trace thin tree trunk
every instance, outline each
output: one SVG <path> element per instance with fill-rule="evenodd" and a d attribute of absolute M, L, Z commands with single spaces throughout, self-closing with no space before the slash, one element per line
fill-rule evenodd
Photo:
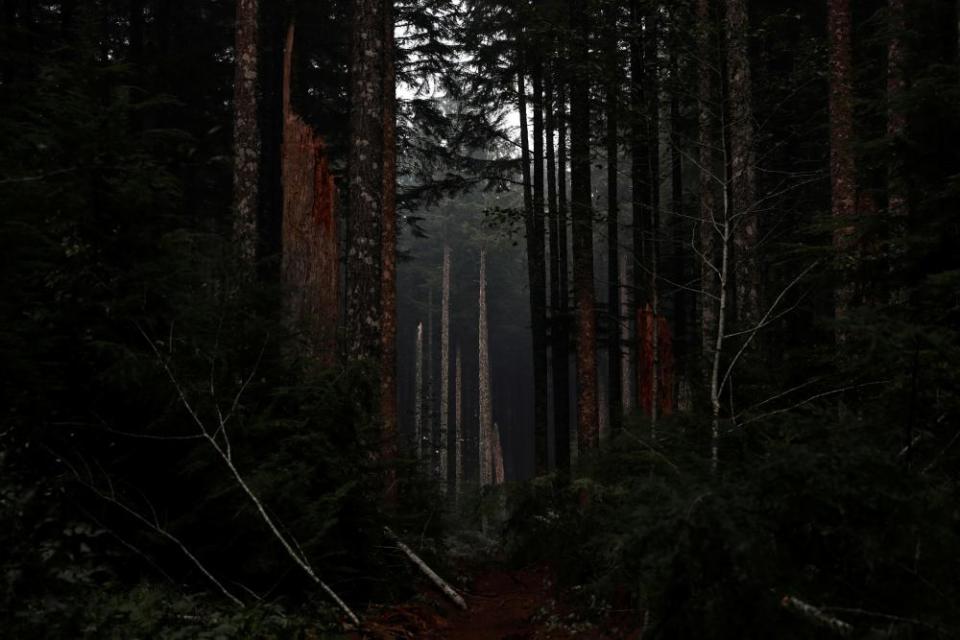
<path fill-rule="evenodd" d="M 573 223 L 573 248 L 574 288 L 576 304 L 577 340 L 578 445 L 581 453 L 598 446 L 597 370 L 596 353 L 596 321 L 594 291 L 594 278 L 591 191 L 591 171 L 589 141 L 590 129 L 589 72 L 587 68 L 589 29 L 586 12 L 579 1 L 570 0 L 573 76 L 571 83 L 571 204 Z"/>
<path fill-rule="evenodd" d="M 544 213 L 544 140 L 542 64 L 539 50 L 534 55 L 531 70 L 533 89 L 533 205 L 528 232 L 527 244 L 530 273 L 531 323 L 533 350 L 535 465 L 537 474 L 545 474 L 548 470 L 547 409 L 547 367 L 545 254 L 544 240 L 545 236 Z"/>
<path fill-rule="evenodd" d="M 336 337 L 339 307 L 339 246 L 335 212 L 336 188 L 323 141 L 292 107 L 292 63 L 296 29 L 292 23 L 288 27 L 284 52 L 282 88 L 283 126 L 281 149 L 281 176 L 283 197 L 281 278 L 286 314 L 292 330 L 301 337 L 300 351 L 324 366 L 332 366 L 336 359 Z"/>
<path fill-rule="evenodd" d="M 257 239 L 257 210 L 259 202 L 258 190 L 260 169 L 261 143 L 257 114 L 258 52 L 258 0 L 237 0 L 236 13 L 233 148 L 234 152 L 233 187 L 234 221 L 233 227 L 234 239 L 240 259 L 251 274 L 256 259 Z"/>
<path fill-rule="evenodd" d="M 570 456 L 569 321 L 568 237 L 567 231 L 568 205 L 567 197 L 566 100 L 565 81 L 561 79 L 558 86 L 557 107 L 557 200 L 557 242 L 558 298 L 554 300 L 554 391 L 555 395 L 554 420 L 555 464 L 559 470 L 570 469 Z"/>
<path fill-rule="evenodd" d="M 454 412 L 455 444 L 455 468 L 454 472 L 455 484 L 454 493 L 456 501 L 460 499 L 463 483 L 463 468 L 462 445 L 463 441 L 462 420 L 462 370 L 461 355 L 459 347 L 456 349 L 455 362 L 455 403 Z"/>
<path fill-rule="evenodd" d="M 729 90 L 731 179 L 732 183 L 732 217 L 734 234 L 735 264 L 734 282 L 736 287 L 735 308 L 738 321 L 742 327 L 754 327 L 759 316 L 760 294 L 759 269 L 757 257 L 758 223 L 755 207 L 755 171 L 754 130 L 751 94 L 752 84 L 748 50 L 749 23 L 746 0 L 726 0 L 727 68 Z"/>
<path fill-rule="evenodd" d="M 699 225 L 701 296 L 701 351 L 705 374 L 704 378 L 709 388 L 715 342 L 715 329 L 717 324 L 716 309 L 718 294 L 714 249 L 716 236 L 714 154 L 715 147 L 713 107 L 715 103 L 715 81 L 713 35 L 713 0 L 698 0 L 697 7 L 698 79 L 698 108 L 699 206 L 700 221 Z"/>
<path fill-rule="evenodd" d="M 479 432 L 478 436 L 479 444 L 479 484 L 481 489 L 491 483 L 492 465 L 492 423 L 491 386 L 489 366 L 489 353 L 486 296 L 486 257 L 485 250 L 481 248 L 480 261 L 479 306 L 479 323 L 478 327 L 479 341 L 478 347 L 479 377 Z"/>
<path fill-rule="evenodd" d="M 606 8 L 605 59 L 606 65 L 606 106 L 607 204 L 607 269 L 608 287 L 607 291 L 609 324 L 608 337 L 608 378 L 609 428 L 614 431 L 620 430 L 623 415 L 621 365 L 620 356 L 621 347 L 619 325 L 622 320 L 620 316 L 619 227 L 618 134 L 619 59 L 617 25 L 618 2 L 608 2 Z"/>
<path fill-rule="evenodd" d="M 415 390 L 414 395 L 415 399 L 414 440 L 415 454 L 418 461 L 422 459 L 422 449 L 424 404 L 423 347 L 423 322 L 418 322 L 417 328 L 415 352 Z"/>
<path fill-rule="evenodd" d="M 425 425 L 421 447 L 427 446 L 428 464 L 433 465 L 435 453 L 434 449 L 435 437 L 434 432 L 436 423 L 435 419 L 434 358 L 433 299 L 433 290 L 431 286 L 428 290 L 428 305 L 426 351 L 425 374 L 425 383 L 426 387 L 424 397 L 425 407 L 424 411 Z"/>
<path fill-rule="evenodd" d="M 685 248 L 689 238 L 687 218 L 683 200 L 683 165 L 680 144 L 683 134 L 681 130 L 680 98 L 679 93 L 681 85 L 679 74 L 680 41 L 675 27 L 671 34 L 671 75 L 672 87 L 670 101 L 671 193 L 673 262 L 672 276 L 675 282 L 683 284 L 688 281 L 687 267 L 688 263 L 688 256 Z M 686 387 L 689 339 L 689 292 L 681 287 L 676 287 L 673 296 L 674 319 L 673 344 L 677 346 L 672 354 L 679 365 L 679 378 L 678 391 Z"/>
<path fill-rule="evenodd" d="M 632 316 L 630 309 L 630 290 L 628 276 L 628 267 L 627 262 L 628 256 L 623 252 L 620 256 L 620 281 L 622 285 L 620 300 L 620 335 L 621 345 L 628 345 L 630 341 L 630 323 L 628 319 Z M 633 401 L 631 358 L 630 350 L 621 347 L 620 360 L 622 388 L 621 393 L 622 412 L 624 416 L 628 415 L 632 409 Z"/>
<path fill-rule="evenodd" d="M 896 217 L 904 217 L 908 215 L 908 207 L 904 160 L 902 149 L 906 133 L 907 122 L 904 104 L 904 95 L 906 88 L 905 54 L 903 38 L 906 26 L 904 0 L 888 0 L 888 20 L 889 38 L 887 50 L 887 85 L 886 89 L 887 107 L 887 137 L 891 147 L 888 168 L 888 210 L 890 215 Z"/>
<path fill-rule="evenodd" d="M 393 0 L 384 0 L 383 5 L 383 84 L 382 127 L 383 137 L 381 245 L 381 278 L 380 285 L 381 321 L 380 414 L 382 422 L 381 460 L 387 467 L 386 494 L 388 500 L 395 500 L 395 472 L 391 467 L 397 456 L 397 385 L 396 372 L 397 360 L 396 345 L 397 323 L 396 256 L 397 242 L 396 183 L 396 85 L 394 51 L 394 29 Z"/>
<path fill-rule="evenodd" d="M 450 283 L 451 255 L 450 247 L 445 245 L 443 252 L 442 281 L 441 326 L 441 369 L 439 433 L 440 440 L 439 447 L 438 477 L 442 492 L 446 492 L 448 481 L 448 460 L 449 456 L 448 437 L 450 386 L 450 355 L 449 351 L 450 335 Z"/>
<path fill-rule="evenodd" d="M 651 436 L 655 439 L 660 408 L 659 404 L 661 378 L 660 373 L 659 270 L 660 238 L 660 149 L 659 141 L 660 127 L 659 107 L 660 109 L 659 70 L 658 56 L 659 52 L 659 6 L 655 5 L 647 18 L 645 49 L 645 66 L 647 85 L 648 126 L 647 148 L 649 159 L 649 216 L 650 238 L 649 246 L 650 254 L 649 262 L 650 270 L 650 297 L 653 320 L 651 347 L 652 351 L 650 416 L 651 422 Z"/>
<path fill-rule="evenodd" d="M 382 67 L 383 31 L 382 0 L 352 0 L 352 30 L 350 96 L 350 139 L 348 164 L 349 210 L 350 224 L 347 257 L 346 317 L 348 336 L 347 354 L 352 358 L 377 361 L 382 339 L 381 318 L 381 214 L 383 202 L 383 71 Z"/>
<path fill-rule="evenodd" d="M 633 32 L 630 43 L 630 63 L 631 73 L 630 96 L 630 129 L 632 232 L 633 269 L 634 274 L 631 298 L 630 328 L 633 338 L 630 342 L 630 360 L 636 364 L 634 392 L 634 403 L 639 411 L 643 406 L 641 390 L 644 386 L 643 378 L 645 371 L 642 362 L 639 314 L 646 303 L 645 296 L 644 276 L 648 273 L 646 240 L 647 224 L 645 206 L 649 193 L 645 177 L 648 172 L 649 157 L 645 149 L 644 123 L 646 110 L 644 103 L 645 68 L 643 62 L 643 36 L 642 13 L 639 0 L 631 0 L 631 23 Z"/>
<path fill-rule="evenodd" d="M 835 224 L 833 239 L 835 248 L 841 263 L 841 269 L 851 257 L 857 187 L 856 168 L 853 144 L 853 87 L 851 14 L 849 0 L 829 0 L 828 27 L 830 43 L 830 85 L 829 100 L 830 122 L 831 206 Z M 851 284 L 841 283 L 835 288 L 835 315 L 837 320 L 844 320 L 853 302 L 854 290 Z M 837 335 L 839 344 L 845 341 L 842 329 Z"/>
<path fill-rule="evenodd" d="M 555 451 L 557 435 L 561 429 L 569 429 L 569 416 L 561 416 L 564 408 L 560 403 L 569 403 L 568 389 L 568 374 L 565 364 L 560 361 L 567 358 L 566 349 L 561 348 L 560 341 L 566 339 L 562 326 L 560 255 L 560 223 L 558 211 L 557 174 L 556 150 L 554 144 L 557 123 L 554 84 L 556 70 L 555 53 L 551 47 L 550 61 L 544 77 L 544 95 L 546 139 L 547 189 L 547 216 L 549 224 L 550 284 L 550 330 L 552 385 L 552 393 L 554 417 Z M 559 467 L 558 459 L 555 452 L 555 465 Z"/>

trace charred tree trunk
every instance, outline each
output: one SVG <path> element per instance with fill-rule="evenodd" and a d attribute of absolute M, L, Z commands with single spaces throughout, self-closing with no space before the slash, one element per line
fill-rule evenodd
<path fill-rule="evenodd" d="M 831 208 L 835 226 L 833 236 L 834 246 L 840 261 L 841 273 L 852 258 L 851 254 L 854 231 L 853 217 L 855 213 L 857 188 L 856 166 L 854 153 L 852 41 L 851 13 L 849 0 L 829 0 L 828 29 L 830 44 L 830 60 L 829 87 L 831 194 Z M 845 283 L 837 285 L 834 293 L 835 315 L 837 320 L 844 320 L 853 302 L 854 292 L 852 285 Z M 845 340 L 842 330 L 837 335 L 840 344 Z"/>
<path fill-rule="evenodd" d="M 257 114 L 258 108 L 257 93 L 258 71 L 258 0 L 237 0 L 236 13 L 233 148 L 234 152 L 233 187 L 234 221 L 233 230 L 238 256 L 252 274 L 256 258 L 257 238 L 257 213 L 259 198 L 258 192 L 260 168 L 261 142 Z"/>
<path fill-rule="evenodd" d="M 609 324 L 608 337 L 608 395 L 609 413 L 608 426 L 613 432 L 620 429 L 623 414 L 620 352 L 621 348 L 619 326 L 621 321 L 620 314 L 619 228 L 618 149 L 619 74 L 620 70 L 617 25 L 618 2 L 608 2 L 606 8 L 605 48 L 606 68 L 605 86 L 606 102 L 605 108 L 606 124 L 607 187 L 607 273 L 608 287 L 607 291 Z"/>
<path fill-rule="evenodd" d="M 571 85 L 571 202 L 573 225 L 573 251 L 574 289 L 576 305 L 577 345 L 578 444 L 581 452 L 598 447 L 597 373 L 596 350 L 596 318 L 595 307 L 591 192 L 589 71 L 587 66 L 589 29 L 586 12 L 579 1 L 570 0 L 570 15 L 572 36 Z"/>
<path fill-rule="evenodd" d="M 347 353 L 351 359 L 377 362 L 381 345 L 381 214 L 383 202 L 383 77 L 382 69 L 383 25 L 382 0 L 352 0 L 352 31 L 350 91 L 350 139 L 348 165 L 349 205 L 349 227 L 347 257 L 346 318 L 348 336 Z"/>
<path fill-rule="evenodd" d="M 336 335 L 338 316 L 339 267 L 338 236 L 336 227 L 335 204 L 337 200 L 334 178 L 329 166 L 324 142 L 294 110 L 291 101 L 294 27 L 291 23 L 288 29 L 284 53 L 283 76 L 283 136 L 281 149 L 283 197 L 281 274 L 287 317 L 293 331 L 301 336 L 301 350 L 324 366 L 332 366 L 336 358 Z"/>
<path fill-rule="evenodd" d="M 730 168 L 732 188 L 732 210 L 734 234 L 734 279 L 736 290 L 734 307 L 740 327 L 754 327 L 759 318 L 760 293 L 759 268 L 757 257 L 758 223 L 755 207 L 755 171 L 754 130 L 751 94 L 752 84 L 748 51 L 748 39 L 749 23 L 746 0 L 726 0 L 726 57 L 729 92 Z"/>
<path fill-rule="evenodd" d="M 568 203 L 567 199 L 566 100 L 565 82 L 561 80 L 558 87 L 557 106 L 557 190 L 556 241 L 557 297 L 553 299 L 554 312 L 553 339 L 554 415 L 555 466 L 564 471 L 570 467 L 570 443 L 569 340 L 569 291 L 567 235 Z"/>

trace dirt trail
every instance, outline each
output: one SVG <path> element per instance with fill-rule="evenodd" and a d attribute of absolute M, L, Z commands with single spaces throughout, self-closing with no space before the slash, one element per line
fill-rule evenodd
<path fill-rule="evenodd" d="M 553 581 L 547 568 L 535 567 L 519 570 L 488 568 L 476 574 L 470 589 L 464 595 L 468 605 L 468 611 L 461 611 L 437 593 L 424 593 L 417 602 L 386 608 L 367 623 L 364 638 L 377 639 L 412 638 L 428 640 L 547 640 L 577 638 L 588 640 L 603 640 L 607 637 L 595 630 L 574 632 L 551 626 L 539 619 L 538 612 L 549 607 L 553 601 Z"/>

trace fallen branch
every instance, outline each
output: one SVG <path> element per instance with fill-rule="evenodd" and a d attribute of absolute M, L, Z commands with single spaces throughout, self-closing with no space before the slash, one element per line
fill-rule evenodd
<path fill-rule="evenodd" d="M 809 604 L 797 598 L 787 595 L 781 601 L 781 605 L 785 608 L 793 611 L 821 625 L 830 629 L 839 635 L 844 636 L 848 636 L 852 634 L 854 630 L 853 626 L 826 613 L 821 609 L 815 606 Z"/>
<path fill-rule="evenodd" d="M 459 607 L 464 610 L 468 608 L 466 603 L 460 594 L 438 575 L 414 552 L 405 544 L 399 538 L 390 528 L 385 526 L 383 530 L 385 533 L 432 582 Z"/>

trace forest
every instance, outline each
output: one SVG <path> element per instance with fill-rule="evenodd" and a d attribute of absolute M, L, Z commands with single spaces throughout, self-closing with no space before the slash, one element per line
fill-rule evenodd
<path fill-rule="evenodd" d="M 960 638 L 960 51 L 959 0 L 0 0 L 0 466 L 0 637 L 15 639 L 656 639 Z"/>

